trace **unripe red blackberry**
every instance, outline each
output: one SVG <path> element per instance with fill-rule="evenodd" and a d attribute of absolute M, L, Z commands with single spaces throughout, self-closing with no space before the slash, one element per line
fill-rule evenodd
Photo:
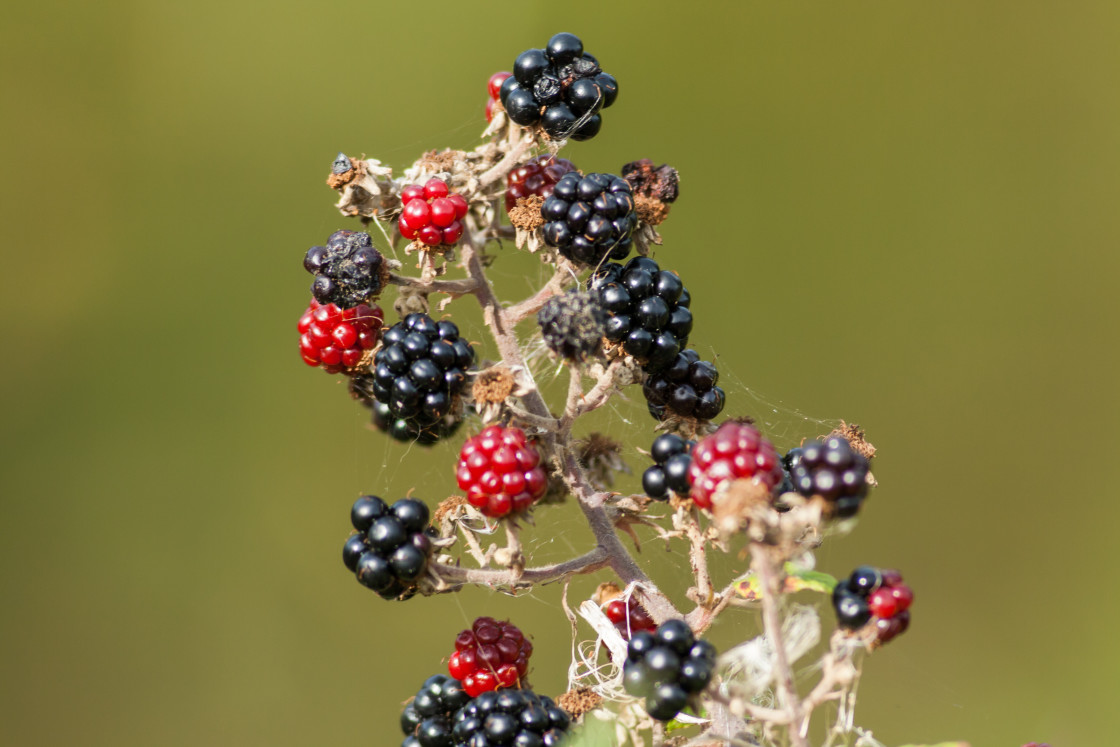
<path fill-rule="evenodd" d="M 425 747 L 449 746 L 453 744 L 452 737 L 453 718 L 456 712 L 472 701 L 458 681 L 446 675 L 438 674 L 427 679 L 410 702 L 403 709 L 400 719 L 401 728 L 406 737 L 401 747 L 410 747 L 415 744 Z"/>
<path fill-rule="evenodd" d="M 458 747 L 486 747 L 504 745 L 515 747 L 556 747 L 561 744 L 570 727 L 570 717 L 548 697 L 538 695 L 527 689 L 481 693 L 454 715 L 452 729 L 452 743 Z"/>
<path fill-rule="evenodd" d="M 536 317 L 546 346 L 560 357 L 573 362 L 581 362 L 598 352 L 605 332 L 606 314 L 594 293 L 580 293 L 572 291 L 547 300 Z"/>
<path fill-rule="evenodd" d="M 847 440 L 838 436 L 833 436 L 821 441 L 810 441 L 786 455 L 791 483 L 796 491 L 808 497 L 819 495 L 827 501 L 839 518 L 846 518 L 856 514 L 869 489 L 867 480 L 869 465 L 868 459 L 855 450 Z"/>
<path fill-rule="evenodd" d="M 514 624 L 507 622 L 499 622 L 489 617 L 480 617 L 475 620 L 471 628 L 460 632 L 455 641 L 455 651 L 449 659 L 448 669 L 451 676 L 463 683 L 464 688 L 471 697 L 499 688 L 519 687 L 528 670 L 528 661 L 533 649 L 532 645 Z"/>
<path fill-rule="evenodd" d="M 468 502 L 484 514 L 493 518 L 500 518 L 510 514 L 523 512 L 544 494 L 547 488 L 547 479 L 536 444 L 528 440 L 521 428 L 492 425 L 466 441 L 462 447 L 456 473 L 458 485 L 466 494 Z"/>
<path fill-rule="evenodd" d="M 707 687 L 713 675 L 717 652 L 709 642 L 695 639 L 687 624 L 680 620 L 670 620 L 657 627 L 656 633 L 640 632 L 631 638 L 628 648 L 628 656 L 623 675 L 623 685 L 632 695 L 645 698 L 646 711 L 654 719 L 665 722 L 671 721 L 688 703 L 691 698 Z"/>
<path fill-rule="evenodd" d="M 376 345 L 383 321 L 382 311 L 378 306 L 362 304 L 342 310 L 333 303 L 324 305 L 313 299 L 308 307 L 300 318 L 297 327 L 300 334 L 300 353 L 305 363 L 310 366 L 318 366 L 332 374 L 350 370 L 357 366 L 368 351 Z"/>
<path fill-rule="evenodd" d="M 307 271 L 315 276 L 311 288 L 312 295 L 320 304 L 334 304 L 343 309 L 347 309 L 374 298 L 381 292 L 386 275 L 382 254 L 373 246 L 369 233 L 340 230 L 330 236 L 325 246 L 313 246 L 305 255 L 304 266 Z"/>
<path fill-rule="evenodd" d="M 499 102 L 499 96 L 501 88 L 506 79 L 511 77 L 513 73 L 505 72 L 496 72 L 489 79 L 487 88 L 489 96 L 485 111 L 485 118 L 488 123 L 492 121 L 494 108 Z"/>
<path fill-rule="evenodd" d="M 450 191 L 443 179 L 431 178 L 423 185 L 406 186 L 401 192 L 402 209 L 398 222 L 400 233 L 406 239 L 419 241 L 426 246 L 452 246 L 458 242 L 464 230 L 461 221 L 468 211 L 468 204 L 462 196 Z"/>
<path fill-rule="evenodd" d="M 592 173 L 582 177 L 575 171 L 563 176 L 555 185 L 552 193 L 541 206 L 541 215 L 546 222 L 543 228 L 544 243 L 558 248 L 561 254 L 576 263 L 595 266 L 607 259 L 622 260 L 629 254 L 632 244 L 631 235 L 637 224 L 630 184 L 619 177 L 608 174 Z"/>
<path fill-rule="evenodd" d="M 850 630 L 856 630 L 874 624 L 876 632 L 875 640 L 879 644 L 885 644 L 906 630 L 911 622 L 909 609 L 914 596 L 910 587 L 904 583 L 901 574 L 894 570 L 880 570 L 870 566 L 861 566 L 853 571 L 848 578 L 837 583 L 832 595 L 832 601 L 840 627 Z"/>
<path fill-rule="evenodd" d="M 467 381 L 467 371 L 474 361 L 474 351 L 468 342 L 460 337 L 458 327 L 450 321 L 434 321 L 428 314 L 411 314 L 384 332 L 382 348 L 375 354 L 372 391 L 376 401 L 387 406 L 389 431 L 395 438 L 427 432 L 434 436 L 446 428 L 447 418 L 455 419 L 457 398 Z"/>
<path fill-rule="evenodd" d="M 657 437 L 652 444 L 651 451 L 655 464 L 644 471 L 642 479 L 643 488 L 648 496 L 656 500 L 667 500 L 670 491 L 683 498 L 687 498 L 690 492 L 689 471 L 691 464 L 691 450 L 695 445 L 695 441 L 686 440 L 675 434 L 667 433 Z"/>
<path fill-rule="evenodd" d="M 710 420 L 718 415 L 724 407 L 725 397 L 723 389 L 717 385 L 719 374 L 714 364 L 701 360 L 695 350 L 688 349 L 679 353 L 669 365 L 648 375 L 643 385 L 643 393 L 646 398 L 650 414 L 657 419 L 665 419 L 669 414 L 703 420 Z"/>
<path fill-rule="evenodd" d="M 507 212 L 515 207 L 518 199 L 535 195 L 545 199 L 552 194 L 555 185 L 565 174 L 577 171 L 572 161 L 546 154 L 534 158 L 510 172 L 508 179 L 508 185 L 505 197 L 505 205 Z"/>
<path fill-rule="evenodd" d="M 389 507 L 378 496 L 363 496 L 356 501 L 351 510 L 351 522 L 357 533 L 350 536 L 343 547 L 343 562 L 362 584 L 386 599 L 407 599 L 415 593 L 416 582 L 425 573 L 432 546 L 428 526 L 429 511 L 424 503 L 414 499 L 401 499 Z"/>
<path fill-rule="evenodd" d="M 609 316 L 605 336 L 609 341 L 620 344 L 623 350 L 636 358 L 647 372 L 656 372 L 673 363 L 686 344 L 693 325 L 693 319 L 690 309 L 690 295 L 676 273 L 661 270 L 658 264 L 649 258 L 635 257 L 624 266 L 610 262 L 591 276 L 590 286 Z"/>
<path fill-rule="evenodd" d="M 553 36 L 545 49 L 530 49 L 519 55 L 514 64 L 513 76 L 502 83 L 499 96 L 511 120 L 518 125 L 529 127 L 539 125 L 551 139 L 587 140 L 599 132 L 601 125 L 600 110 L 611 106 L 617 97 L 618 85 L 613 76 L 603 72 L 596 58 L 585 52 L 579 39 L 572 34 L 562 33 Z"/>
<path fill-rule="evenodd" d="M 780 483 L 782 476 L 778 455 L 772 444 L 760 434 L 756 428 L 749 424 L 729 421 L 724 423 L 713 433 L 698 442 L 692 451 L 692 462 L 689 469 L 689 479 L 691 486 L 691 497 L 700 508 L 711 508 L 712 498 L 724 483 L 740 479 L 756 479 L 771 491 Z"/>
<path fill-rule="evenodd" d="M 634 635 L 642 631 L 654 631 L 657 626 L 650 615 L 632 595 L 627 598 L 620 596 L 616 597 L 601 605 L 606 616 L 612 622 L 619 633 L 624 639 L 629 640 Z"/>

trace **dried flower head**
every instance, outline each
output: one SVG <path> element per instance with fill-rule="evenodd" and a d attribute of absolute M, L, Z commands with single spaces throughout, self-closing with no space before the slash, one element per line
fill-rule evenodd
<path fill-rule="evenodd" d="M 582 362 L 599 349 L 605 330 L 606 315 L 597 298 L 589 293 L 571 291 L 565 294 L 550 299 L 538 313 L 537 319 L 547 347 L 566 361 Z"/>

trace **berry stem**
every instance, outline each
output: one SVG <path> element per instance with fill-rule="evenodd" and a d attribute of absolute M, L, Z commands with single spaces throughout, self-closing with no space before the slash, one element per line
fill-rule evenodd
<path fill-rule="evenodd" d="M 767 546 L 753 541 L 750 546 L 751 566 L 757 575 L 764 592 L 762 599 L 762 612 L 764 631 L 773 648 L 777 683 L 787 715 L 786 721 L 793 727 L 798 727 L 802 712 L 802 706 L 794 683 L 794 679 L 782 633 L 779 610 L 780 596 L 780 574 L 783 564 L 782 559 Z M 808 747 L 808 742 L 800 728 L 790 728 L 789 735 L 792 747 Z"/>
<path fill-rule="evenodd" d="M 560 431 L 566 435 L 570 430 L 572 425 L 577 418 L 606 404 L 616 387 L 615 382 L 618 372 L 623 368 L 623 358 L 617 358 L 609 364 L 606 372 L 589 392 L 584 394 L 580 385 L 580 371 L 578 367 L 568 366 L 571 376 L 568 395 L 568 399 L 564 415 L 560 421 Z"/>
<path fill-rule="evenodd" d="M 455 297 L 473 293 L 478 285 L 477 281 L 471 278 L 455 280 L 427 280 L 394 274 L 390 274 L 390 283 L 395 285 L 414 288 L 426 293 L 443 293 Z"/>
<path fill-rule="evenodd" d="M 506 176 L 515 166 L 519 164 L 525 154 L 535 143 L 535 137 L 532 130 L 528 129 L 522 131 L 520 138 L 515 141 L 502 159 L 479 177 L 478 189 L 479 193 Z"/>
<path fill-rule="evenodd" d="M 606 551 L 601 547 L 596 547 L 582 555 L 563 562 L 535 568 L 527 568 L 518 573 L 513 569 L 473 569 L 434 563 L 430 566 L 442 580 L 452 584 L 475 584 L 492 588 L 502 588 L 511 589 L 530 588 L 534 585 L 554 582 L 575 575 L 591 573 L 608 565 L 609 561 Z"/>
<path fill-rule="evenodd" d="M 681 523 L 690 543 L 690 562 L 696 581 L 697 604 L 699 608 L 711 608 L 716 601 L 713 593 L 713 589 L 705 551 L 706 540 L 699 524 L 698 509 L 694 508 L 688 512 L 682 510 L 677 513 L 681 518 Z"/>
<path fill-rule="evenodd" d="M 537 313 L 549 299 L 563 292 L 566 287 L 575 276 L 575 271 L 564 257 L 559 257 L 556 272 L 538 292 L 531 297 L 509 307 L 505 311 L 507 318 L 515 324 L 532 315 Z"/>

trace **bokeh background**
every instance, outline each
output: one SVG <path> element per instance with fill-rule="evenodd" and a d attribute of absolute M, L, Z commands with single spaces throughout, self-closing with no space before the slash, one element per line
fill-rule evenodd
<path fill-rule="evenodd" d="M 442 664 L 454 634 L 478 613 L 512 617 L 536 637 L 534 685 L 555 694 L 564 687 L 570 637 L 555 585 L 516 600 L 479 590 L 392 605 L 363 590 L 339 562 L 350 502 L 364 490 L 395 498 L 411 488 L 432 504 L 452 492 L 455 443 L 411 451 L 372 432 L 340 382 L 299 362 L 294 325 L 308 298 L 302 252 L 343 226 L 324 181 L 336 151 L 370 155 L 401 169 L 426 149 L 477 144 L 488 76 L 557 30 L 575 31 L 621 82 L 621 95 L 598 137 L 564 152 L 584 169 L 610 171 L 643 156 L 678 167 L 684 184 L 657 258 L 680 272 L 694 294 L 698 348 L 718 357 L 733 412 L 758 416 L 783 449 L 844 419 L 862 424 L 880 449 L 875 490 L 855 533 L 827 544 L 818 565 L 838 575 L 863 562 L 901 568 L 917 592 L 912 631 L 867 661 L 856 720 L 887 745 L 963 738 L 976 745 L 1103 744 L 1115 730 L 1117 484 L 1120 111 L 1120 7 L 1113 3 L 741 3 L 682 7 L 678 2 L 528 4 L 323 2 L 62 2 L 4 3 L 0 63 L 0 240 L 5 278 L 0 389 L 0 742 L 7 745 L 396 744 L 399 704 Z M 590 546 L 577 512 L 572 506 L 542 510 L 526 539 L 536 558 L 554 559 Z M 638 395 L 588 424 L 627 441 L 629 462 L 640 472 L 653 427 Z M 506 248 L 494 270 L 501 292 L 516 300 L 544 275 L 537 261 Z M 647 542 L 640 557 L 679 600 L 687 577 L 679 550 Z M 729 613 L 711 634 L 721 647 L 756 633 L 754 615 Z M 476 340 L 483 332 L 469 298 L 450 309 Z"/>

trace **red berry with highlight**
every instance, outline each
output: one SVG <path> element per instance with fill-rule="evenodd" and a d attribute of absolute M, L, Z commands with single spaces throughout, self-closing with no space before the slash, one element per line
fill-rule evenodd
<path fill-rule="evenodd" d="M 367 351 L 375 346 L 382 327 L 383 317 L 381 309 L 375 305 L 360 304 L 344 310 L 333 304 L 321 304 L 313 299 L 296 326 L 300 334 L 300 354 L 307 366 L 320 366 L 329 373 L 338 373 L 357 366 Z"/>
<path fill-rule="evenodd" d="M 653 632 L 657 626 L 647 611 L 640 605 L 635 597 L 632 596 L 625 600 L 619 597 L 607 602 L 604 607 L 604 612 L 624 639 L 628 640 L 636 633 L 644 630 Z"/>
<path fill-rule="evenodd" d="M 781 482 L 783 476 L 778 455 L 772 444 L 751 425 L 729 421 L 724 423 L 712 434 L 697 443 L 692 452 L 692 461 L 689 469 L 690 495 L 698 507 L 711 509 L 712 497 L 724 483 L 739 479 L 757 479 L 771 491 Z"/>
<path fill-rule="evenodd" d="M 455 638 L 455 651 L 449 659 L 448 670 L 451 676 L 462 682 L 465 690 L 473 698 L 482 693 L 500 688 L 518 688 L 527 671 L 529 657 L 532 652 L 532 646 L 517 627 L 508 622 L 500 622 L 488 617 L 481 617 L 475 620 L 471 628 L 463 631 Z"/>
<path fill-rule="evenodd" d="M 527 438 L 521 428 L 493 425 L 467 441 L 462 448 L 456 474 L 459 486 L 466 494 L 468 501 L 485 515 L 496 518 L 524 511 L 545 493 L 547 481 L 537 446 Z"/>
<path fill-rule="evenodd" d="M 402 208 L 398 223 L 398 229 L 404 238 L 420 242 L 426 246 L 453 245 L 462 237 L 463 227 L 460 221 L 468 212 L 468 204 L 462 196 L 451 193 L 445 181 L 433 177 L 423 185 L 410 185 L 401 190 Z"/>
<path fill-rule="evenodd" d="M 491 76 L 488 82 L 488 92 L 490 100 L 498 100 L 501 87 L 505 80 L 511 77 L 512 73 L 503 71 L 495 73 Z"/>

